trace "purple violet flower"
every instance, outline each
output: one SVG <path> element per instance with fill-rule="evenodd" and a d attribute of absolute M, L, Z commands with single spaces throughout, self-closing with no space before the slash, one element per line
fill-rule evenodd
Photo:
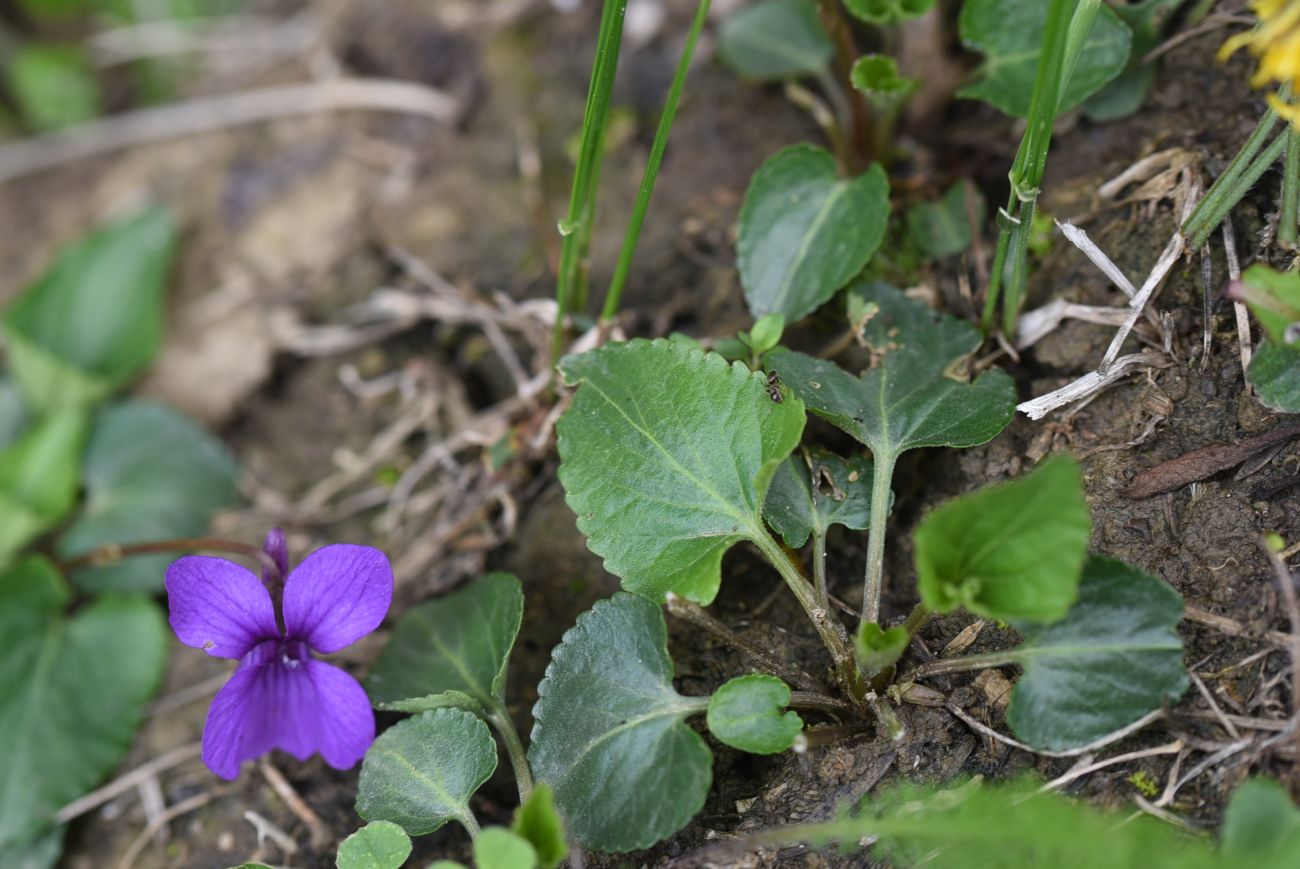
<path fill-rule="evenodd" d="M 329 765 L 342 770 L 357 764 L 375 738 L 375 721 L 369 700 L 360 684 L 345 671 L 314 658 L 310 652 L 334 653 L 377 629 L 390 607 L 394 579 L 387 557 L 377 548 L 336 543 L 313 552 L 289 574 L 284 532 L 273 529 L 263 547 L 277 565 L 283 579 L 283 631 L 277 624 L 276 606 L 262 581 L 246 568 L 220 557 L 183 556 L 166 570 L 171 627 L 182 642 L 219 658 L 238 659 L 240 665 L 212 702 L 202 736 L 202 761 L 217 775 L 230 781 L 237 777 L 241 763 L 279 747 L 301 761 L 318 751 Z"/>

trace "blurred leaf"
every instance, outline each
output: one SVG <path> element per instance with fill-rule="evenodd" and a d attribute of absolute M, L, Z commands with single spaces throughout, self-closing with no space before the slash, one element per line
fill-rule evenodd
<path fill-rule="evenodd" d="M 1262 264 L 1256 264 L 1247 269 L 1239 282 L 1231 286 L 1230 293 L 1234 299 L 1245 302 L 1261 324 L 1271 341 L 1300 348 L 1300 273 L 1292 271 L 1280 272 Z"/>
<path fill-rule="evenodd" d="M 1013 690 L 1007 717 L 1015 736 L 1037 749 L 1062 750 L 1083 746 L 1122 728 L 1183 694 L 1189 683 L 1183 660 L 1183 646 L 1176 629 L 1183 612 L 1183 600 L 1169 585 L 1122 562 L 1094 556 L 1086 563 L 1077 601 L 1061 621 L 1047 626 L 1017 625 L 1027 641 L 1009 654 L 1026 669 Z"/>
<path fill-rule="evenodd" d="M 562 359 L 559 368 L 567 384 L 579 385 L 572 404 L 558 423 L 559 478 L 590 549 L 605 559 L 605 569 L 621 578 L 626 589 L 660 601 L 669 591 L 704 605 L 712 601 L 720 588 L 722 555 L 738 541 L 768 537 L 760 511 L 773 474 L 799 441 L 806 417 L 798 400 L 772 401 L 764 376 L 738 364 L 661 339 L 610 344 L 598 350 Z"/>
<path fill-rule="evenodd" d="M 336 862 L 337 869 L 400 869 L 412 851 L 411 839 L 401 827 L 388 821 L 372 821 L 348 836 L 339 846 Z"/>
<path fill-rule="evenodd" d="M 1184 0 L 1142 0 L 1111 6 L 1112 10 L 1129 28 L 1132 33 L 1129 67 L 1122 73 L 1084 103 L 1083 109 L 1090 119 L 1101 122 L 1127 117 L 1139 109 L 1155 77 L 1156 61 L 1143 63 L 1142 58 L 1159 43 L 1165 25 Z"/>
<path fill-rule="evenodd" d="M 710 733 L 722 743 L 749 753 L 763 755 L 775 754 L 788 750 L 803 728 L 803 722 L 796 712 L 786 711 L 791 699 L 791 689 L 779 678 L 763 674 L 751 674 L 731 679 L 722 685 L 710 699 L 707 711 L 707 723 Z"/>
<path fill-rule="evenodd" d="M 806 76 L 815 76 L 824 72 L 834 55 L 834 47 L 826 32 L 813 0 L 761 0 L 756 4 L 728 17 L 719 28 L 719 51 L 724 60 L 743 77 L 760 81 L 778 80 Z"/>
<path fill-rule="evenodd" d="M 58 540 L 57 550 L 62 558 L 73 558 L 109 543 L 123 544 L 195 536 L 207 531 L 213 512 L 236 501 L 234 460 L 218 440 L 165 404 L 133 400 L 106 407 L 95 417 L 84 460 L 86 502 L 80 515 Z M 165 568 L 172 559 L 171 555 L 137 557 L 114 564 L 80 570 L 72 577 L 78 585 L 89 589 L 162 590 Z"/>
<path fill-rule="evenodd" d="M 467 802 L 497 767 L 496 745 L 485 723 L 472 713 L 446 707 L 403 720 L 379 735 L 364 757 L 358 785 L 356 811 L 367 821 L 384 820 L 396 823 L 412 836 L 433 832 L 454 819 L 471 830 L 477 826 Z"/>
<path fill-rule="evenodd" d="M 471 698 L 480 709 L 490 707 L 503 692 L 509 657 L 521 624 L 524 605 L 521 583 L 512 574 L 491 573 L 455 592 L 409 609 L 402 617 L 366 682 L 367 691 L 376 708 L 397 708 L 412 712 L 410 705 L 400 706 L 394 704 L 416 702 L 428 704 L 447 692 Z M 465 703 L 454 697 L 438 704 L 464 707 Z"/>
<path fill-rule="evenodd" d="M 47 830 L 57 809 L 93 788 L 118 762 L 127 749 L 162 674 L 168 637 L 162 614 L 153 602 L 137 598 L 105 597 L 79 610 L 73 618 L 62 617 L 70 594 L 54 568 L 44 559 L 31 558 L 0 575 L 0 637 L 4 638 L 5 653 L 0 659 L 0 855 Z M 49 844 L 36 843 L 48 853 Z"/>
<path fill-rule="evenodd" d="M 934 5 L 934 0 L 844 0 L 844 5 L 853 15 L 862 20 L 875 25 L 897 25 L 907 20 L 921 16 Z"/>
<path fill-rule="evenodd" d="M 1014 117 L 1025 118 L 1028 113 L 1050 4 L 1041 0 L 965 0 L 959 18 L 959 33 L 965 46 L 986 56 L 975 81 L 958 91 L 958 96 L 983 100 Z M 1058 113 L 1068 112 L 1121 73 L 1129 57 L 1131 33 L 1107 4 L 1102 3 L 1060 99 Z"/>
<path fill-rule="evenodd" d="M 779 312 L 764 315 L 758 318 L 753 328 L 748 332 L 739 332 L 739 337 L 752 351 L 756 355 L 760 357 L 778 345 L 781 339 L 785 325 L 785 316 Z"/>
<path fill-rule="evenodd" d="M 985 201 L 976 188 L 967 181 L 958 181 L 947 189 L 940 201 L 919 203 L 906 212 L 906 223 L 908 238 L 927 259 L 937 259 L 963 252 L 971 245 L 972 237 L 971 232 L 972 222 L 967 212 L 967 195 L 971 196 L 974 204 L 974 226 L 982 226 L 985 216 Z"/>
<path fill-rule="evenodd" d="M 1224 859 L 1237 866 L 1288 867 L 1300 866 L 1300 814 L 1284 787 L 1275 781 L 1257 778 L 1242 783 L 1232 794 L 1223 820 L 1220 851 Z"/>
<path fill-rule="evenodd" d="M 914 535 L 918 590 L 927 608 L 944 614 L 960 606 L 991 619 L 1051 622 L 1063 617 L 1075 602 L 1092 526 L 1077 462 L 1065 456 L 1053 456 L 1027 476 L 948 501 L 925 516 Z"/>
<path fill-rule="evenodd" d="M 511 827 L 512 831 L 530 842 L 536 854 L 538 863 L 544 869 L 555 869 L 568 854 L 564 824 L 556 809 L 553 790 L 545 783 L 538 783 L 516 811 Z"/>
<path fill-rule="evenodd" d="M 860 669 L 865 676 L 869 677 L 881 672 L 898 661 L 909 645 L 911 636 L 902 625 L 883 630 L 877 623 L 862 621 L 855 638 L 854 652 Z"/>
<path fill-rule="evenodd" d="M 667 651 L 667 631 L 660 608 L 642 597 L 620 592 L 581 615 L 554 651 L 538 694 L 528 758 L 536 779 L 553 787 L 556 801 L 576 840 L 586 848 L 616 852 L 641 850 L 679 831 L 702 808 L 711 783 L 712 754 L 701 736 L 683 722 L 686 717 L 705 711 L 705 700 L 680 696 L 672 687 L 673 667 Z"/>
<path fill-rule="evenodd" d="M 766 161 L 752 177 L 741 209 L 737 247 L 739 271 L 749 310 L 757 317 L 774 311 L 784 314 L 788 322 L 796 322 L 815 310 L 862 270 L 881 243 L 890 212 L 888 179 L 878 164 L 853 179 L 840 177 L 835 159 L 828 151 L 807 144 L 785 148 Z"/>
<path fill-rule="evenodd" d="M 891 56 L 874 54 L 860 57 L 852 67 L 850 79 L 854 88 L 866 95 L 877 112 L 886 113 L 894 111 L 917 89 L 917 80 L 900 76 L 896 62 Z"/>
<path fill-rule="evenodd" d="M 100 229 L 62 251 L 51 269 L 18 297 L 5 314 L 3 326 L 12 374 L 30 407 L 41 410 L 56 406 L 85 405 L 105 398 L 112 390 L 127 383 L 151 363 L 162 335 L 162 290 L 175 244 L 175 230 L 169 218 L 161 210 L 148 210 Z"/>
<path fill-rule="evenodd" d="M 85 412 L 70 410 L 55 413 L 38 420 L 14 443 L 0 451 L 0 568 L 23 546 L 60 522 L 74 507 L 80 483 L 80 464 L 87 426 Z"/>
<path fill-rule="evenodd" d="M 527 840 L 502 827 L 490 827 L 483 830 L 473 841 L 473 852 L 477 869 L 531 869 L 538 865 L 536 852 Z"/>
<path fill-rule="evenodd" d="M 12 54 L 5 69 L 5 79 L 28 127 L 37 131 L 52 130 L 93 119 L 100 114 L 98 88 L 93 68 L 84 50 L 80 46 L 28 43 L 18 47 Z"/>
<path fill-rule="evenodd" d="M 0 377 L 0 451 L 15 442 L 29 424 L 29 415 L 20 393 L 10 379 Z"/>
<path fill-rule="evenodd" d="M 824 536 L 831 526 L 838 524 L 854 530 L 864 530 L 869 526 L 872 483 L 872 462 L 862 456 L 845 459 L 823 450 L 796 452 L 781 465 L 773 480 L 764 505 L 764 517 L 791 548 L 803 547 L 810 535 Z"/>
<path fill-rule="evenodd" d="M 1300 413 L 1300 350 L 1271 341 L 1264 341 L 1257 348 L 1249 370 L 1249 380 L 1256 390 L 1259 398 L 1265 405 L 1284 413 Z"/>

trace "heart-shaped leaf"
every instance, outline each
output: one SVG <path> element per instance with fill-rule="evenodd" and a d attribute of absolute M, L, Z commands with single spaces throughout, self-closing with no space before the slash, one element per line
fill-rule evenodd
<path fill-rule="evenodd" d="M 854 652 L 860 669 L 865 676 L 869 677 L 881 672 L 898 661 L 909 645 L 912 636 L 905 627 L 899 626 L 883 629 L 874 622 L 862 621 L 855 638 Z"/>
<path fill-rule="evenodd" d="M 554 788 L 556 802 L 577 841 L 585 847 L 620 853 L 645 848 L 681 829 L 703 806 L 711 781 L 711 753 L 701 736 L 682 722 L 688 716 L 706 711 L 706 699 L 681 697 L 672 687 L 673 667 L 666 648 L 667 632 L 660 608 L 646 599 L 620 592 L 581 615 L 556 649 L 539 688 L 528 758 L 536 778 Z"/>
<path fill-rule="evenodd" d="M 162 616 L 154 602 L 136 598 L 106 597 L 87 605 L 69 619 L 61 615 L 70 594 L 54 568 L 43 559 L 31 558 L 0 575 L 0 634 L 4 639 L 4 655 L 0 657 L 0 855 L 9 853 L 44 831 L 59 808 L 86 792 L 111 770 L 126 751 L 160 678 L 167 648 L 167 632 Z M 49 844 L 39 845 L 48 854 Z"/>
<path fill-rule="evenodd" d="M 731 679 L 720 687 L 710 699 L 707 710 L 707 724 L 712 735 L 726 745 L 754 754 L 767 755 L 779 753 L 789 749 L 804 727 L 798 713 L 786 711 L 791 699 L 791 689 L 779 678 L 762 674 L 752 674 Z"/>
<path fill-rule="evenodd" d="M 950 186 L 939 201 L 920 203 L 909 209 L 906 215 L 907 237 L 926 258 L 935 259 L 960 253 L 970 247 L 972 221 L 968 213 L 967 202 L 968 196 L 972 200 L 975 226 L 983 225 L 986 204 L 978 191 L 968 181 L 960 181 Z"/>
<path fill-rule="evenodd" d="M 79 487 L 81 455 L 86 436 L 87 422 L 84 411 L 69 409 L 54 412 L 38 420 L 14 443 L 0 451 L 0 569 L 27 543 L 60 522 L 74 506 Z"/>
<path fill-rule="evenodd" d="M 555 806 L 554 793 L 550 786 L 544 783 L 537 783 L 527 797 L 516 811 L 511 827 L 512 831 L 531 843 L 536 854 L 538 863 L 544 869 L 555 869 L 568 854 L 564 825 Z"/>
<path fill-rule="evenodd" d="M 412 851 L 412 843 L 406 832 L 395 823 L 380 820 L 369 823 L 348 836 L 339 846 L 336 862 L 337 869 L 400 869 Z"/>
<path fill-rule="evenodd" d="M 999 370 L 989 370 L 970 383 L 948 375 L 956 362 L 978 348 L 981 338 L 970 324 L 938 313 L 887 285 L 872 281 L 857 289 L 867 313 L 861 332 L 862 339 L 879 358 L 857 378 L 830 362 L 798 353 L 777 351 L 769 356 L 769 364 L 813 412 L 855 437 L 871 449 L 877 465 L 885 463 L 890 474 L 899 454 L 920 447 L 971 447 L 991 440 L 1011 421 L 1017 397 L 1011 377 Z"/>
<path fill-rule="evenodd" d="M 1012 694 L 1007 720 L 1018 737 L 1036 749 L 1063 750 L 1087 744 L 1125 726 L 1181 695 L 1190 683 L 1183 662 L 1183 645 L 1175 628 L 1183 612 L 1182 598 L 1167 584 L 1121 562 L 1095 556 L 1086 563 L 1077 601 L 1061 621 L 1048 626 L 1019 626 L 1027 641 L 1010 654 L 1025 669 Z"/>
<path fill-rule="evenodd" d="M 881 243 L 889 216 L 889 185 L 884 171 L 877 164 L 857 178 L 841 178 L 834 158 L 828 151 L 807 144 L 788 147 L 767 160 L 752 177 L 741 209 L 737 249 L 740 275 L 749 309 L 756 316 L 779 311 L 792 323 L 812 312 L 861 271 Z"/>
<path fill-rule="evenodd" d="M 162 290 L 175 245 L 176 230 L 164 211 L 148 210 L 105 227 L 62 251 L 52 269 L 20 296 L 5 314 L 3 328 L 12 372 L 29 405 L 40 410 L 56 406 L 83 406 L 102 399 L 142 371 L 153 360 L 162 332 Z"/>
<path fill-rule="evenodd" d="M 958 96 L 984 100 L 1011 116 L 1022 118 L 1028 115 L 1050 4 L 1041 0 L 965 0 L 959 18 L 959 32 L 964 45 L 986 56 L 975 81 L 958 91 Z M 1131 33 L 1107 5 L 1102 4 L 1061 95 L 1057 112 L 1069 112 L 1123 71 L 1129 57 Z"/>
<path fill-rule="evenodd" d="M 492 573 L 447 596 L 413 607 L 404 614 L 366 682 L 367 691 L 375 707 L 408 711 L 446 706 L 466 707 L 466 698 L 481 709 L 491 708 L 502 696 L 508 661 L 522 620 L 524 601 L 520 580 L 507 573 Z"/>
<path fill-rule="evenodd" d="M 874 25 L 895 25 L 907 20 L 918 17 L 928 11 L 934 4 L 934 0 L 844 0 L 844 6 L 856 17 Z"/>
<path fill-rule="evenodd" d="M 470 829 L 478 829 L 467 801 L 490 776 L 497 766 L 496 745 L 485 723 L 477 716 L 459 709 L 441 708 L 403 720 L 378 736 L 363 760 L 357 794 L 356 810 L 366 821 L 385 820 L 396 823 L 412 836 L 433 832 L 453 819 Z"/>
<path fill-rule="evenodd" d="M 234 462 L 221 442 L 165 404 L 141 401 L 116 404 L 101 411 L 94 420 L 83 463 L 86 497 L 83 512 L 58 540 L 57 549 L 61 557 L 72 558 L 109 543 L 130 543 L 195 536 L 207 530 L 213 512 L 236 501 Z M 111 565 L 83 569 L 73 576 L 78 585 L 89 589 L 161 590 L 169 555 L 134 558 Z"/>
<path fill-rule="evenodd" d="M 1250 383 L 1254 386 L 1261 401 L 1273 409 L 1286 413 L 1300 413 L 1300 350 L 1272 341 L 1264 341 L 1257 348 L 1249 370 Z"/>
<path fill-rule="evenodd" d="M 1068 457 L 1052 457 L 1026 477 L 948 501 L 925 516 L 914 536 L 919 595 L 927 607 L 937 612 L 948 612 L 960 606 L 992 619 L 1052 622 L 1064 617 L 1076 599 L 1092 526 L 1077 463 Z"/>
<path fill-rule="evenodd" d="M 810 535 L 823 536 L 832 525 L 839 524 L 851 529 L 862 530 L 868 527 L 870 516 L 872 465 L 869 459 L 858 457 L 845 459 L 823 450 L 812 450 L 805 453 L 796 453 L 782 463 L 773 480 L 764 505 L 764 516 L 790 547 L 803 547 Z"/>
<path fill-rule="evenodd" d="M 719 51 L 724 60 L 743 77 L 759 81 L 767 81 L 818 75 L 826 69 L 834 54 L 834 47 L 823 25 L 814 0 L 763 0 L 756 4 L 728 17 L 719 29 Z"/>
<path fill-rule="evenodd" d="M 483 830 L 475 839 L 473 845 L 473 852 L 477 869 L 532 869 L 538 865 L 537 855 L 531 844 L 525 839 L 502 827 L 491 827 Z"/>
<path fill-rule="evenodd" d="M 740 540 L 766 537 L 760 511 L 773 474 L 799 441 L 805 420 L 802 404 L 780 392 L 774 402 L 764 376 L 714 355 L 661 339 L 617 344 L 561 361 L 560 370 L 568 384 L 580 384 L 571 406 L 558 423 L 559 477 L 590 549 L 605 559 L 605 568 L 622 579 L 625 589 L 659 600 L 669 591 L 704 605 L 712 601 L 720 585 L 720 563 L 725 550 Z"/>

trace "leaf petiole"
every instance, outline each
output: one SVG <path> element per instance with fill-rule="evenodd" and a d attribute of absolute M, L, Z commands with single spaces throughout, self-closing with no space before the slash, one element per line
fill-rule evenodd
<path fill-rule="evenodd" d="M 521 804 L 526 801 L 533 788 L 533 782 L 525 751 L 512 719 L 502 699 L 496 695 L 484 711 L 489 722 L 500 736 L 513 769 L 520 798 Z"/>
<path fill-rule="evenodd" d="M 898 455 L 883 449 L 874 452 L 873 482 L 867 557 L 862 614 L 862 622 L 878 623 L 883 589 L 884 565 L 884 550 L 889 513 L 892 478 Z"/>

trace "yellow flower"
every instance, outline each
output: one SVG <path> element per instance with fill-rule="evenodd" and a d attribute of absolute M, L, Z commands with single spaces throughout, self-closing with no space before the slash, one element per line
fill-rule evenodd
<path fill-rule="evenodd" d="M 1290 87 L 1293 93 L 1300 94 L 1300 0 L 1252 0 L 1250 5 L 1259 19 L 1259 24 L 1255 29 L 1235 36 L 1225 42 L 1218 54 L 1223 59 L 1245 46 L 1260 62 L 1250 84 L 1257 89 L 1272 81 Z M 1270 95 L 1269 101 L 1275 111 L 1295 124 L 1300 125 L 1300 104 L 1288 104 L 1276 95 Z"/>

